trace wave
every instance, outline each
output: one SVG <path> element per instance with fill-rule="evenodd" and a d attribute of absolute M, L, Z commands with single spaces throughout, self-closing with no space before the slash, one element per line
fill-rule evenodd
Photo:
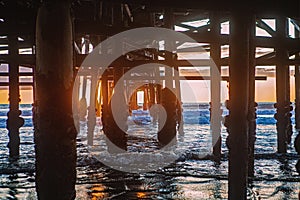
<path fill-rule="evenodd" d="M 210 107 L 208 103 L 185 103 L 182 105 L 183 109 L 183 120 L 185 124 L 210 124 L 210 116 L 209 107 Z M 274 103 L 258 103 L 257 112 L 256 110 L 257 116 L 256 120 L 257 124 L 268 125 L 276 124 L 276 120 L 274 118 L 274 114 L 276 113 L 276 109 L 274 107 Z M 33 126 L 32 121 L 32 104 L 21 104 L 20 107 L 21 113 L 21 117 L 23 117 L 25 121 L 24 127 L 29 127 Z M 0 104 L 0 128 L 5 128 L 6 126 L 7 113 L 9 110 L 9 104 Z M 228 115 L 229 111 L 228 111 L 223 104 L 221 107 L 223 110 L 223 116 Z M 293 116 L 292 120 L 293 124 L 295 120 Z"/>

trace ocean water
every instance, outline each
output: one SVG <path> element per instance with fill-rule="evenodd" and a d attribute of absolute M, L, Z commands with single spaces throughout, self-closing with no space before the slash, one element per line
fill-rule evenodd
<path fill-rule="evenodd" d="M 178 135 L 178 149 L 182 152 L 182 156 L 174 163 L 166 167 L 159 168 L 157 171 L 138 174 L 128 173 L 117 171 L 102 164 L 92 155 L 87 145 L 86 134 L 86 122 L 81 122 L 81 129 L 77 141 L 78 158 L 77 165 L 77 199 L 125 199 L 227 199 L 228 188 L 227 184 L 228 162 L 227 158 L 228 152 L 225 142 L 227 135 L 226 129 L 222 125 L 222 150 L 223 156 L 220 164 L 207 160 L 202 160 L 202 155 L 211 152 L 211 141 L 208 104 L 184 104 L 184 135 Z M 298 199 L 300 175 L 296 172 L 295 165 L 300 157 L 294 152 L 293 144 L 289 145 L 287 156 L 276 154 L 276 122 L 273 117 L 275 110 L 272 103 L 260 103 L 257 112 L 257 138 L 255 148 L 255 178 L 249 180 L 248 199 Z M 36 199 L 34 177 L 34 165 L 35 159 L 31 110 L 31 105 L 21 105 L 22 116 L 25 120 L 25 125 L 20 129 L 21 145 L 21 155 L 19 160 L 13 161 L 8 158 L 8 151 L 6 146 L 8 141 L 6 126 L 6 115 L 8 111 L 8 105 L 0 105 L 0 199 Z M 156 126 L 150 125 L 141 126 L 131 125 L 128 131 L 128 152 L 150 152 L 158 146 L 156 139 Z M 100 122 L 98 123 L 95 132 L 95 143 L 101 147 L 105 144 Z M 223 108 L 223 115 L 228 114 L 227 110 Z M 293 138 L 298 134 L 294 132 Z"/>

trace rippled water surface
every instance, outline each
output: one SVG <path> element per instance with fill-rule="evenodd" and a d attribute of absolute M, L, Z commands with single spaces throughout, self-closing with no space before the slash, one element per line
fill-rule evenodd
<path fill-rule="evenodd" d="M 77 166 L 77 199 L 181 199 L 227 199 L 227 184 L 228 162 L 227 157 L 228 151 L 225 145 L 227 134 L 223 126 L 222 131 L 222 149 L 223 157 L 220 164 L 207 160 L 202 159 L 204 154 L 211 153 L 211 138 L 209 128 L 209 113 L 207 104 L 200 105 L 185 105 L 184 114 L 184 135 L 178 135 L 177 150 L 180 154 L 180 158 L 174 163 L 161 168 L 154 172 L 136 174 L 120 172 L 107 167 L 100 163 L 96 158 L 92 156 L 86 143 L 86 123 L 82 122 L 77 144 L 78 157 Z M 276 150 L 276 129 L 273 117 L 275 111 L 270 104 L 260 104 L 258 109 L 255 171 L 255 178 L 249 180 L 248 199 L 298 199 L 300 177 L 295 169 L 295 164 L 299 158 L 290 144 L 287 156 L 275 154 Z M 22 115 L 27 123 L 20 129 L 21 143 L 21 155 L 19 160 L 15 161 L 8 159 L 8 151 L 6 147 L 8 140 L 5 122 L 8 105 L 0 105 L 0 199 L 36 199 L 34 177 L 34 154 L 33 131 L 31 119 L 31 105 L 21 105 Z M 128 152 L 150 152 L 158 149 L 156 138 L 156 126 L 149 125 L 144 126 L 130 125 L 128 133 Z M 100 148 L 105 149 L 105 141 L 99 124 L 95 132 L 95 143 Z M 224 114 L 228 113 L 224 109 Z"/>

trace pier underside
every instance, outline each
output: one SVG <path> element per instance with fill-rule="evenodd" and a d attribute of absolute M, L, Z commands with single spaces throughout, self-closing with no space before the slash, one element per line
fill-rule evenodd
<path fill-rule="evenodd" d="M 81 140 L 78 144 L 87 146 L 91 152 L 99 150 L 99 132 L 106 142 L 108 155 L 114 155 L 146 152 L 138 146 L 149 141 L 136 139 L 131 127 L 140 126 L 144 132 L 151 135 L 154 129 L 153 151 L 170 152 L 175 147 L 181 145 L 185 134 L 184 106 L 183 101 L 186 88 L 183 83 L 197 81 L 209 84 L 209 126 L 211 137 L 210 143 L 211 151 L 202 156 L 193 155 L 196 160 L 211 160 L 216 166 L 228 161 L 228 172 L 225 176 L 209 177 L 228 181 L 228 199 L 246 199 L 249 194 L 249 186 L 259 172 L 254 169 L 260 155 L 264 159 L 289 159 L 292 153 L 293 159 L 298 158 L 296 153 L 300 154 L 300 136 L 292 136 L 300 130 L 300 4 L 298 0 L 280 1 L 252 1 L 237 3 L 222 1 L 157 1 L 119 0 L 115 1 L 99 0 L 24 0 L 0 1 L 0 64 L 7 67 L 7 72 L 0 72 L 0 87 L 8 90 L 9 111 L 7 115 L 8 145 L 8 156 L 13 160 L 20 160 L 20 129 L 24 124 L 20 107 L 20 91 L 25 88 L 33 91 L 33 117 L 35 152 L 35 185 L 38 199 L 75 199 L 76 193 L 76 138 Z M 276 96 L 275 110 L 277 148 L 273 154 L 255 155 L 257 105 L 255 97 L 256 81 L 266 81 L 269 77 L 256 75 L 257 68 L 275 66 Z M 120 179 L 126 179 L 126 172 L 133 172 L 126 166 L 118 168 Z M 227 83 L 228 97 L 224 106 L 222 100 L 223 82 Z M 112 168 L 108 156 L 105 161 L 99 159 L 91 164 L 98 167 L 102 163 Z M 291 70 L 294 74 L 295 100 L 291 100 Z M 185 159 L 180 156 L 168 163 L 173 165 Z M 133 169 L 145 173 L 143 163 L 134 163 L 141 165 Z M 192 95 L 196 96 L 202 91 L 198 88 L 192 88 Z M 116 178 L 107 173 L 107 178 L 118 182 Z M 145 167 L 149 172 L 156 171 L 156 167 L 150 168 Z M 228 131 L 225 135 L 222 131 L 224 125 Z M 86 144 L 82 144 L 83 134 L 86 138 Z M 290 152 L 293 143 L 296 151 Z M 300 173 L 300 163 L 295 166 Z M 160 159 L 168 162 L 169 157 Z M 228 110 L 224 117 L 223 109 Z M 157 161 L 147 159 L 149 163 Z"/>

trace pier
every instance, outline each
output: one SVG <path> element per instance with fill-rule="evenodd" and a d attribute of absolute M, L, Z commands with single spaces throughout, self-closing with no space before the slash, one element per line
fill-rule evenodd
<path fill-rule="evenodd" d="M 20 109 L 20 87 L 31 87 L 34 93 L 33 112 L 35 152 L 35 183 L 38 199 L 76 199 L 76 138 L 82 124 L 86 124 L 87 145 L 91 146 L 95 144 L 94 135 L 97 123 L 96 118 L 100 116 L 103 133 L 112 144 L 108 146 L 108 151 L 113 154 L 127 152 L 128 128 L 127 120 L 134 110 L 148 110 L 158 128 L 157 141 L 159 148 L 174 146 L 183 132 L 182 81 L 208 81 L 210 85 L 210 125 L 212 137 L 212 154 L 204 158 L 211 160 L 217 164 L 228 157 L 228 200 L 247 199 L 247 188 L 250 180 L 255 179 L 256 110 L 255 87 L 257 81 L 266 81 L 268 77 L 256 75 L 256 66 L 276 66 L 276 109 L 277 155 L 287 156 L 289 146 L 293 143 L 296 151 L 300 156 L 300 136 L 292 140 L 293 129 L 300 131 L 300 6 L 297 0 L 281 1 L 259 0 L 237 3 L 222 1 L 158 1 L 118 0 L 114 1 L 100 0 L 57 0 L 31 1 L 11 0 L 0 2 L 0 64 L 8 65 L 8 72 L 1 72 L 0 76 L 9 79 L 0 83 L 0 87 L 8 87 L 9 95 L 9 111 L 7 115 L 8 145 L 8 157 L 18 160 L 20 153 L 20 143 L 19 130 L 24 124 Z M 138 49 L 140 44 L 130 40 L 115 41 L 106 46 L 101 44 L 119 33 L 145 27 L 154 27 L 177 31 L 197 42 L 185 45 L 167 38 L 151 41 L 151 47 Z M 224 123 L 228 133 L 228 138 L 221 138 L 222 118 L 221 83 L 227 81 L 229 93 L 226 106 L 229 111 Z M 121 52 L 119 56 L 107 66 L 102 66 L 97 68 L 86 61 L 96 48 L 98 55 L 109 58 Z M 295 74 L 295 101 L 291 100 L 290 70 L 293 66 Z M 209 68 L 209 75 L 197 75 L 196 69 Z M 221 147 L 225 140 L 229 151 L 227 156 L 222 153 Z M 223 33 L 221 28 L 223 23 L 229 23 L 229 33 Z M 199 56 L 199 47 L 209 55 L 206 59 Z M 275 29 L 266 24 L 265 19 L 274 20 Z M 259 36 L 255 33 L 258 28 L 270 36 Z M 158 114 L 162 107 L 165 112 L 165 120 Z M 133 71 L 137 66 L 145 66 L 144 71 Z M 229 67 L 229 74 L 222 74 L 223 67 Z M 259 48 L 272 49 L 266 53 L 260 53 Z M 23 82 L 20 77 L 30 77 L 32 81 Z M 27 68 L 32 72 L 22 72 L 19 67 Z M 143 95 L 143 103 L 138 102 L 139 94 Z M 292 123 L 292 112 L 295 116 L 295 128 Z M 185 53 L 196 57 L 192 58 L 181 56 Z M 117 104 L 118 118 L 114 116 Z M 146 69 L 146 65 L 159 66 Z M 158 112 L 153 106 L 160 105 Z M 222 56 L 225 51 L 230 54 Z M 184 74 L 185 70 L 192 74 Z M 131 69 L 131 75 L 127 76 Z"/>

